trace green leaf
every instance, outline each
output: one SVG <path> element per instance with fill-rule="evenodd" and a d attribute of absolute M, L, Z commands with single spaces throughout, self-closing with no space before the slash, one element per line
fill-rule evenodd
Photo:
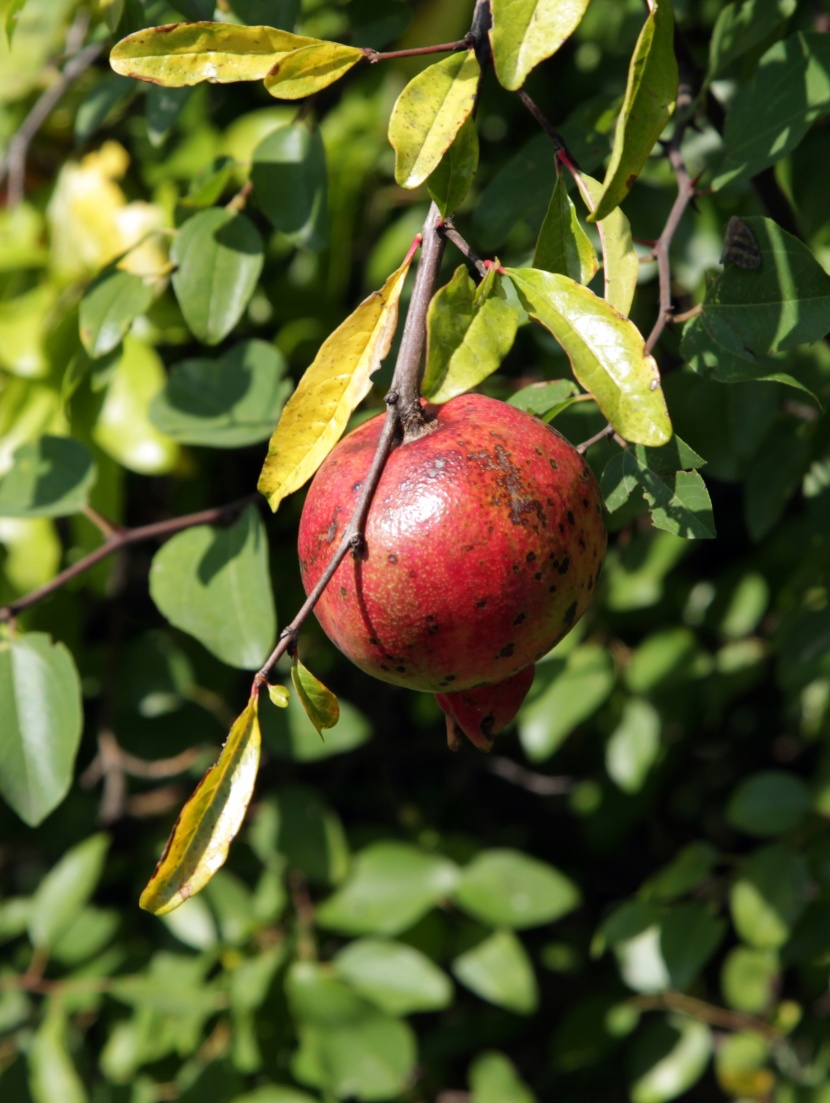
<path fill-rule="evenodd" d="M 575 207 L 567 193 L 561 172 L 557 178 L 548 208 L 537 241 L 532 264 L 534 269 L 563 274 L 581 284 L 588 284 L 597 271 L 599 266 L 592 244 L 579 222 Z"/>
<path fill-rule="evenodd" d="M 350 861 L 348 844 L 340 819 L 315 790 L 297 785 L 281 788 L 277 793 L 275 804 L 261 804 L 251 834 L 252 843 L 263 862 L 272 854 L 281 856 L 288 869 L 298 871 L 312 884 L 330 885 L 341 882 L 347 873 Z"/>
<path fill-rule="evenodd" d="M 661 725 L 659 715 L 649 702 L 638 698 L 629 698 L 625 704 L 620 722 L 610 737 L 606 746 L 605 763 L 608 774 L 620 789 L 629 794 L 640 792 L 647 780 L 650 772 L 660 756 L 660 735 Z"/>
<path fill-rule="evenodd" d="M 113 267 L 108 267 L 98 276 L 87 289 L 81 301 L 79 319 L 80 337 L 85 349 L 92 358 L 98 358 L 116 348 L 130 328 L 135 319 L 146 312 L 155 297 L 153 288 L 138 275 Z"/>
<path fill-rule="evenodd" d="M 775 370 L 775 362 L 762 360 L 766 356 L 820 340 L 830 327 L 830 278 L 806 246 L 770 219 L 749 216 L 742 221 L 757 243 L 762 262 L 757 269 L 749 270 L 730 263 L 707 289 L 702 312 L 684 328 L 681 352 L 688 361 L 699 359 L 701 367 L 711 368 L 715 379 L 728 382 L 768 375 Z"/>
<path fill-rule="evenodd" d="M 254 150 L 250 175 L 254 200 L 275 228 L 285 234 L 291 243 L 319 253 L 328 242 L 328 181 L 325 148 L 319 131 L 298 123 L 290 126 L 280 127 L 268 134 Z"/>
<path fill-rule="evenodd" d="M 669 864 L 659 871 L 643 885 L 640 891 L 644 899 L 662 902 L 670 902 L 692 891 L 710 877 L 717 862 L 718 854 L 710 844 L 703 842 L 694 842 L 683 848 Z"/>
<path fill-rule="evenodd" d="M 492 0 L 492 28 L 490 32 L 494 64 L 499 82 L 507 89 L 515 91 L 523 85 L 528 74 L 542 61 L 553 55 L 578 27 L 590 0 L 513 0 Z"/>
<path fill-rule="evenodd" d="M 550 757 L 572 730 L 592 715 L 610 694 L 615 680 L 614 664 L 606 648 L 589 644 L 578 648 L 569 658 L 566 666 L 555 674 L 547 688 L 522 708 L 518 719 L 520 740 L 527 756 L 535 763 Z"/>
<path fill-rule="evenodd" d="M 830 110 L 830 43 L 824 33 L 795 34 L 773 44 L 760 60 L 752 78 L 738 90 L 729 107 L 724 128 L 725 159 L 711 184 L 715 190 L 749 178 L 786 157 L 801 141 L 817 118 Z"/>
<path fill-rule="evenodd" d="M 539 997 L 537 984 L 531 961 L 521 942 L 512 931 L 503 930 L 495 932 L 477 945 L 462 954 L 453 961 L 452 970 L 459 981 L 482 999 L 519 1014 L 530 1015 L 537 1009 Z"/>
<path fill-rule="evenodd" d="M 438 207 L 443 218 L 447 218 L 460 207 L 468 193 L 477 170 L 479 157 L 479 146 L 478 131 L 472 114 L 464 122 L 438 165 L 427 178 L 427 186 L 431 197 Z"/>
<path fill-rule="evenodd" d="M 119 105 L 123 105 L 136 94 L 136 86 L 130 79 L 111 74 L 107 74 L 89 92 L 75 115 L 73 129 L 76 146 L 81 146 L 87 143 L 92 136 L 96 134 Z"/>
<path fill-rule="evenodd" d="M 672 430 L 660 384 L 659 372 L 655 361 L 646 351 L 642 336 L 633 324 L 610 305 L 566 276 L 527 269 L 506 269 L 528 314 L 551 332 L 567 354 L 576 378 L 593 396 L 605 416 L 621 435 L 632 442 L 655 446 L 664 444 L 671 438 Z"/>
<path fill-rule="evenodd" d="M 661 449 L 648 448 L 638 445 L 616 454 L 606 466 L 601 481 L 601 488 L 607 509 L 612 512 L 624 504 L 636 488 L 641 489 L 648 504 L 655 527 L 688 539 L 710 539 L 716 536 L 710 498 L 702 478 L 694 468 L 705 462 L 676 437 Z"/>
<path fill-rule="evenodd" d="M 96 477 L 96 468 L 89 451 L 80 443 L 68 437 L 42 436 L 37 440 L 19 447 L 14 454 L 11 468 L 0 478 L 0 517 L 55 517 L 72 515 L 81 511 L 88 504 L 88 492 Z"/>
<path fill-rule="evenodd" d="M 302 486 L 315 472 L 343 433 L 349 417 L 371 388 L 371 377 L 387 354 L 397 325 L 398 303 L 411 260 L 410 255 L 386 281 L 380 291 L 372 293 L 324 342 L 287 404 L 269 443 L 268 452 L 257 486 L 274 511 L 286 496 Z"/>
<path fill-rule="evenodd" d="M 332 42 L 315 42 L 283 56 L 269 72 L 265 79 L 265 87 L 272 96 L 279 99 L 293 100 L 316 94 L 341 78 L 365 56 L 361 49 Z"/>
<path fill-rule="evenodd" d="M 427 319 L 427 361 L 423 384 L 423 393 L 431 402 L 442 403 L 473 388 L 498 369 L 512 346 L 518 326 L 518 315 L 499 294 L 499 289 L 483 298 L 476 295 L 476 286 L 462 264 L 456 270 L 451 281 L 437 292 L 430 303 Z"/>
<path fill-rule="evenodd" d="M 550 422 L 561 412 L 573 403 L 574 398 L 582 393 L 576 384 L 569 380 L 557 380 L 552 382 L 532 384 L 517 392 L 508 399 L 509 404 Z"/>
<path fill-rule="evenodd" d="M 314 727 L 296 693 L 289 698 L 287 709 L 278 711 L 270 709 L 266 710 L 262 718 L 263 735 L 269 748 L 278 756 L 299 762 L 312 762 L 348 752 L 368 741 L 373 735 L 372 727 L 365 715 L 347 701 L 340 699 L 340 718 L 336 727 L 326 731 L 325 742 Z"/>
<path fill-rule="evenodd" d="M 710 39 L 708 81 L 717 76 L 730 66 L 737 59 L 760 44 L 786 19 L 795 11 L 797 0 L 742 0 L 727 4 L 719 13 Z"/>
<path fill-rule="evenodd" d="M 110 52 L 110 64 L 116 73 L 160 85 L 177 87 L 195 84 L 204 81 L 219 83 L 264 79 L 273 67 L 290 51 L 316 44 L 318 40 L 296 35 L 267 26 L 248 27 L 224 23 L 203 21 L 153 27 L 135 32 L 119 41 Z"/>
<path fill-rule="evenodd" d="M 748 1014 L 762 1014 L 768 1009 L 775 998 L 781 972 L 781 966 L 777 955 L 774 951 L 737 946 L 729 952 L 724 962 L 721 974 L 721 986 L 726 1003 L 733 1008 Z"/>
<path fill-rule="evenodd" d="M 474 49 L 459 52 L 429 66 L 410 81 L 397 99 L 389 121 L 388 136 L 396 155 L 395 179 L 402 187 L 413 188 L 424 182 L 436 168 L 473 109 L 480 72 Z"/>
<path fill-rule="evenodd" d="M 305 1083 L 327 1090 L 339 1099 L 352 1098 L 362 1101 L 381 1101 L 400 1096 L 411 1082 L 417 1055 L 416 1038 L 410 1026 L 379 1011 L 333 1027 L 301 1026 L 298 1032 L 301 1046 L 292 1063 L 292 1070 L 295 1077 Z"/>
<path fill-rule="evenodd" d="M 678 69 L 674 51 L 674 19 L 670 0 L 660 0 L 653 4 L 637 42 L 630 64 L 624 101 L 616 126 L 611 157 L 591 221 L 604 219 L 628 194 L 674 109 L 678 86 Z"/>
<path fill-rule="evenodd" d="M 234 723 L 217 763 L 209 769 L 182 810 L 155 871 L 142 894 L 139 903 L 142 908 L 157 915 L 162 915 L 174 909 L 203 888 L 226 860 L 230 844 L 240 827 L 252 795 L 259 762 L 261 740 L 257 714 L 257 697 L 253 697 Z"/>
<path fill-rule="evenodd" d="M 269 571 L 267 537 L 264 526 L 254 506 L 248 506 L 233 525 L 223 528 L 198 526 L 173 536 L 154 556 L 150 572 L 150 593 L 160 612 L 176 627 L 192 635 L 223 662 L 242 669 L 258 669 L 271 647 L 276 630 L 276 619 Z"/>
<path fill-rule="evenodd" d="M 425 852 L 407 844 L 390 842 L 372 844 L 355 857 L 350 877 L 337 892 L 322 903 L 317 910 L 317 920 L 322 927 L 348 934 L 395 935 L 412 925 L 436 904 L 453 892 L 458 880 L 458 868 L 447 859 Z"/>
<path fill-rule="evenodd" d="M 187 220 L 178 232 L 171 249 L 171 260 L 178 266 L 172 278 L 173 287 L 186 322 L 196 337 L 206 344 L 215 345 L 229 334 L 241 317 L 255 289 L 263 265 L 263 244 L 259 232 L 245 215 L 222 208 L 213 208 L 198 213 Z"/>
<path fill-rule="evenodd" d="M 60 940 L 94 892 L 101 878 L 110 840 L 106 834 L 95 834 L 70 849 L 46 875 L 32 897 L 29 921 L 29 937 L 36 948 L 48 951 Z"/>
<path fill-rule="evenodd" d="M 292 680 L 298 696 L 309 718 L 321 737 L 324 729 L 334 728 L 339 719 L 339 706 L 336 696 L 307 669 L 296 657 L 291 666 Z"/>
<path fill-rule="evenodd" d="M 778 770 L 771 770 L 757 773 L 747 778 L 733 791 L 726 808 L 726 820 L 737 830 L 757 837 L 770 837 L 784 834 L 798 827 L 810 811 L 810 797 L 808 789 L 804 782 L 793 774 Z"/>
<path fill-rule="evenodd" d="M 804 858 L 781 846 L 770 846 L 757 851 L 749 857 L 732 887 L 730 895 L 730 906 L 733 922 L 739 936 L 750 945 L 759 949 L 774 949 L 787 941 L 794 925 L 806 906 L 809 883 L 807 866 Z"/>
<path fill-rule="evenodd" d="M 775 424 L 763 440 L 762 446 L 753 458 L 745 479 L 744 516 L 750 537 L 757 543 L 770 533 L 782 517 L 793 496 L 797 493 L 810 460 L 811 442 L 802 432 L 794 432 L 790 422 L 782 421 Z"/>
<path fill-rule="evenodd" d="M 629 688 L 635 694 L 647 694 L 676 687 L 710 672 L 711 668 L 711 657 L 701 647 L 694 633 L 687 627 L 678 625 L 660 630 L 646 637 L 640 644 L 630 659 L 626 674 L 626 681 Z"/>
<path fill-rule="evenodd" d="M 408 1015 L 416 1012 L 435 1011 L 448 1006 L 452 1000 L 452 985 L 445 973 L 423 953 L 403 943 L 377 939 L 361 939 L 349 943 L 335 955 L 333 961 L 337 974 L 357 992 L 374 1003 L 382 1010 L 393 1015 Z"/>
<path fill-rule="evenodd" d="M 260 340 L 250 340 L 238 344 L 216 360 L 199 359 L 187 360 L 173 366 L 164 388 L 153 399 L 149 410 L 151 422 L 161 431 L 173 439 L 184 443 L 216 448 L 237 448 L 268 438 L 290 392 L 291 384 L 285 379 L 286 363 L 281 353 L 272 345 Z"/>
<path fill-rule="evenodd" d="M 603 259 L 604 299 L 624 316 L 629 315 L 635 294 L 640 272 L 640 260 L 634 247 L 629 220 L 620 209 L 616 208 L 605 217 L 597 221 L 596 226 L 599 234 Z M 583 172 L 576 175 L 577 185 L 589 211 L 594 211 L 602 193 L 603 185 Z"/>
<path fill-rule="evenodd" d="M 69 788 L 82 729 L 82 709 L 80 680 L 70 653 L 63 644 L 56 644 L 45 633 L 30 633 L 0 641 L 0 713 L 3 717 L 3 737 L 0 743 L 0 795 L 29 826 L 36 826 L 62 801 Z"/>
<path fill-rule="evenodd" d="M 287 708 L 290 695 L 288 688 L 280 685 L 266 683 L 268 695 L 270 700 L 276 707 L 283 708 Z"/>
<path fill-rule="evenodd" d="M 702 970 L 718 949 L 726 933 L 727 925 L 725 921 L 716 918 L 706 906 L 701 904 L 685 904 L 675 909 L 661 921 L 660 949 L 666 965 L 672 988 L 679 991 L 688 990 L 694 984 Z"/>
<path fill-rule="evenodd" d="M 59 1100 L 63 1103 L 87 1103 L 88 1097 L 82 1081 L 71 1059 L 66 1040 L 67 1025 L 66 1010 L 59 1000 L 50 998 L 47 1005 L 47 1013 L 31 1041 L 28 1054 L 29 1072 L 29 1086 L 33 1103 L 54 1103 Z"/>
<path fill-rule="evenodd" d="M 504 1054 L 494 1051 L 488 1051 L 478 1055 L 471 1065 L 469 1073 L 470 1103 L 536 1103 L 536 1097 L 526 1084 L 519 1076 L 513 1064 Z"/>
<path fill-rule="evenodd" d="M 178 445 L 155 428 L 149 417 L 150 404 L 165 383 L 164 367 L 155 349 L 133 337 L 126 337 L 107 383 L 105 398 L 92 432 L 93 441 L 111 457 L 129 470 L 146 475 L 167 473 L 176 466 L 179 456 Z"/>
<path fill-rule="evenodd" d="M 227 156 L 222 156 L 215 159 L 213 163 L 193 178 L 190 183 L 187 194 L 182 200 L 182 207 L 199 208 L 210 207 L 218 202 L 232 179 L 237 166 L 232 158 Z"/>
<path fill-rule="evenodd" d="M 537 926 L 555 921 L 579 906 L 581 897 L 578 887 L 568 878 L 551 866 L 516 850 L 504 848 L 483 851 L 463 870 L 461 879 L 453 895 L 454 901 L 472 917 L 492 926 L 516 929 Z"/>
<path fill-rule="evenodd" d="M 649 1026 L 637 1039 L 631 1055 L 633 1076 L 629 1091 L 632 1103 L 665 1103 L 683 1094 L 699 1080 L 708 1065 L 713 1047 L 712 1037 L 709 1027 L 693 1019 L 680 1016 L 670 1016 L 664 1021 Z"/>

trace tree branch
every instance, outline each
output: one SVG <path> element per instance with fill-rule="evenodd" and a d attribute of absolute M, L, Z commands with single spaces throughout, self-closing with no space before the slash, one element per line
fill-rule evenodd
<path fill-rule="evenodd" d="M 731 1031 L 748 1031 L 757 1034 L 773 1043 L 781 1041 L 783 1035 L 775 1026 L 754 1016 L 713 1005 L 680 992 L 669 991 L 659 995 L 635 997 L 630 1003 L 639 1010 L 646 1011 L 651 1010 L 676 1011 L 702 1022 Z"/>
<path fill-rule="evenodd" d="M 125 547 L 151 539 L 167 537 L 191 527 L 204 524 L 218 524 L 233 520 L 245 506 L 258 499 L 258 495 L 252 494 L 232 503 L 165 521 L 129 529 L 114 529 L 103 544 L 61 572 L 43 586 L 0 608 L 0 623 L 11 621 L 20 612 L 46 598 L 66 584 Z"/>

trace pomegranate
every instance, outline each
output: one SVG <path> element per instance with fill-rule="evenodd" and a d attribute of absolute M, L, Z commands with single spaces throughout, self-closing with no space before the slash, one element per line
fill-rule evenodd
<path fill-rule="evenodd" d="M 314 610 L 327 635 L 360 669 L 386 682 L 435 693 L 447 716 L 451 744 L 459 728 L 482 747 L 512 718 L 532 682 L 532 664 L 569 631 L 588 607 L 604 556 L 606 539 L 599 488 L 585 460 L 563 436 L 540 420 L 503 402 L 469 393 L 438 407 L 424 407 L 432 430 L 392 448 L 367 515 L 362 550 L 344 558 Z M 299 558 L 305 591 L 311 590 L 331 559 L 352 514 L 385 420 L 381 414 L 360 426 L 333 449 L 310 485 L 299 528 Z"/>

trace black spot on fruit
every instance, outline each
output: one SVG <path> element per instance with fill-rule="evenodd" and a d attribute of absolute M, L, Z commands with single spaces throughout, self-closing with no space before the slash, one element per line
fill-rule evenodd
<path fill-rule="evenodd" d="M 536 581 L 541 580 L 542 576 L 542 572 L 540 570 L 539 572 L 535 572 L 533 577 Z"/>
<path fill-rule="evenodd" d="M 380 664 L 380 669 L 386 672 L 389 672 L 390 668 L 390 667 L 385 664 Z"/>
<path fill-rule="evenodd" d="M 486 598 L 476 601 L 476 608 L 484 608 L 487 604 L 487 599 Z"/>
<path fill-rule="evenodd" d="M 388 563 L 393 564 L 397 563 L 397 556 L 394 554 L 389 554 L 387 558 L 388 558 Z"/>
<path fill-rule="evenodd" d="M 444 682 L 449 683 L 455 681 L 457 676 L 454 674 L 448 674 L 444 676 Z"/>
<path fill-rule="evenodd" d="M 526 618 L 526 614 L 522 612 L 517 615 L 513 622 L 514 625 L 519 625 L 524 622 Z"/>
<path fill-rule="evenodd" d="M 346 587 L 342 586 L 340 588 L 340 593 L 341 597 L 343 597 L 347 596 L 347 591 Z"/>
<path fill-rule="evenodd" d="M 511 657 L 515 650 L 515 642 L 510 642 L 503 647 L 500 651 L 498 657 L 503 658 Z"/>
<path fill-rule="evenodd" d="M 577 607 L 577 603 L 573 602 L 567 609 L 564 616 L 564 623 L 569 627 L 572 625 L 576 614 Z"/>
<path fill-rule="evenodd" d="M 372 645 L 378 645 L 379 641 L 376 637 L 370 637 L 368 642 Z"/>
<path fill-rule="evenodd" d="M 570 525 L 575 525 L 575 517 L 572 511 L 568 509 L 567 515 L 567 519 Z"/>
<path fill-rule="evenodd" d="M 406 669 L 404 666 L 398 666 L 395 667 L 396 672 L 401 673 L 405 673 Z"/>
<path fill-rule="evenodd" d="M 562 575 L 566 574 L 568 572 L 570 563 L 569 559 L 570 558 L 566 556 L 561 563 L 558 568 L 559 573 Z"/>
<path fill-rule="evenodd" d="M 535 561 L 536 557 L 536 553 L 531 551 L 527 554 L 526 559 L 528 563 Z"/>
<path fill-rule="evenodd" d="M 588 508 L 589 506 L 589 500 L 586 498 L 582 498 L 582 503 L 584 508 Z"/>

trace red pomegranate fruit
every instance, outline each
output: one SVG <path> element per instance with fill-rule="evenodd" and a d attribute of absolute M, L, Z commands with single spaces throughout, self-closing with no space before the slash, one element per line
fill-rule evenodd
<path fill-rule="evenodd" d="M 362 550 L 343 559 L 314 610 L 327 635 L 359 668 L 383 681 L 437 694 L 448 719 L 450 737 L 459 728 L 482 747 L 513 717 L 532 680 L 532 664 L 569 631 L 588 607 L 605 554 L 606 538 L 599 488 L 585 460 L 565 438 L 539 419 L 505 403 L 469 393 L 425 411 L 433 430 L 391 449 L 368 513 Z M 384 423 L 383 414 L 364 423 L 334 448 L 309 487 L 299 529 L 299 560 L 306 593 L 311 590 L 327 566 L 350 520 Z"/>

